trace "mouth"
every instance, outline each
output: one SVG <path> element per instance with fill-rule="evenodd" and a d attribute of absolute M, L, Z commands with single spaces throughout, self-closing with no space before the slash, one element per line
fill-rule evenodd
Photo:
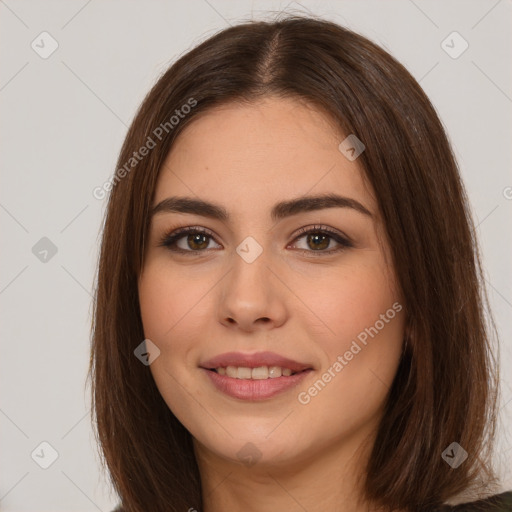
<path fill-rule="evenodd" d="M 277 366 L 260 366 L 256 368 L 231 366 L 221 367 L 214 368 L 209 368 L 207 369 L 220 375 L 243 380 L 262 380 L 278 378 L 283 376 L 285 377 L 289 377 L 303 371 L 307 371 L 308 369 L 297 371 L 295 371 L 289 368 Z"/>
<path fill-rule="evenodd" d="M 218 356 L 200 365 L 200 369 L 207 375 L 209 381 L 215 389 L 232 398 L 254 401 L 269 399 L 292 389 L 305 379 L 314 369 L 311 364 L 301 363 L 270 352 L 263 352 L 255 354 L 229 353 Z"/>
<path fill-rule="evenodd" d="M 252 378 L 252 370 L 257 370 L 255 374 L 257 379 L 260 374 L 262 379 L 277 376 L 288 376 L 306 369 L 313 369 L 313 365 L 299 362 L 272 352 L 262 352 L 249 354 L 238 352 L 229 352 L 214 357 L 200 364 L 202 368 L 215 371 L 221 375 L 225 371 L 227 375 L 236 378 Z M 238 372 L 235 374 L 233 368 Z M 250 369 L 251 375 L 248 374 Z"/>

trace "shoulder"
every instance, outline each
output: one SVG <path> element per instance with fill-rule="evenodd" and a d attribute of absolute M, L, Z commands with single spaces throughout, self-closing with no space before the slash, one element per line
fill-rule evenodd
<path fill-rule="evenodd" d="M 111 512 L 124 512 L 124 509 L 123 509 L 121 504 L 120 504 Z"/>
<path fill-rule="evenodd" d="M 512 511 L 512 490 L 470 503 L 465 503 L 449 507 L 442 507 L 438 512 L 446 512 L 450 511 L 457 512 L 508 512 Z"/>

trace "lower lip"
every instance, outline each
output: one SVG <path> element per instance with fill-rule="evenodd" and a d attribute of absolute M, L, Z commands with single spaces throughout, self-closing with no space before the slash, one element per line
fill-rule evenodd
<path fill-rule="evenodd" d="M 261 400 L 271 398 L 296 386 L 305 379 L 305 378 L 312 370 L 305 370 L 290 376 L 284 376 L 259 380 L 231 378 L 225 375 L 220 375 L 214 371 L 203 369 L 211 380 L 215 387 L 220 391 L 231 397 L 250 401 Z"/>

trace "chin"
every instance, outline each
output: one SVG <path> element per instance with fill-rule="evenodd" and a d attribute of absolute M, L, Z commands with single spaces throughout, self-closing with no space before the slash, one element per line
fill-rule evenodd
<path fill-rule="evenodd" d="M 276 436 L 274 439 L 267 439 L 265 435 L 246 432 L 246 436 L 237 437 L 234 432 L 234 438 L 224 439 L 222 441 L 218 439 L 207 439 L 199 442 L 203 449 L 220 458 L 230 463 L 235 463 L 247 467 L 270 468 L 291 463 L 298 454 L 294 453 L 299 443 L 289 437 L 285 439 Z"/>

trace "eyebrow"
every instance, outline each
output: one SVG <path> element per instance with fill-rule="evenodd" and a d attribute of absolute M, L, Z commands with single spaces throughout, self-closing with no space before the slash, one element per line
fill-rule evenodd
<path fill-rule="evenodd" d="M 350 208 L 368 216 L 372 217 L 371 212 L 357 200 L 335 194 L 324 194 L 313 196 L 305 196 L 290 200 L 280 202 L 274 205 L 271 211 L 271 220 L 276 221 L 301 213 L 320 210 L 330 208 Z M 199 199 L 188 197 L 168 197 L 154 206 L 150 213 L 150 218 L 157 214 L 174 212 L 179 213 L 194 214 L 223 221 L 230 221 L 230 215 L 226 209 L 219 205 Z"/>

